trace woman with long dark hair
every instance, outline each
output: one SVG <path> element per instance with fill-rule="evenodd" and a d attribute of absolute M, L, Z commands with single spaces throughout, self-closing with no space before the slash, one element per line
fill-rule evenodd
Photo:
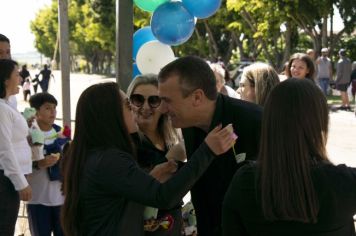
<path fill-rule="evenodd" d="M 64 169 L 64 193 L 66 197 L 62 210 L 62 225 L 66 236 L 115 235 L 135 236 L 143 235 L 143 205 L 161 208 L 169 208 L 177 205 L 185 194 L 202 174 L 212 161 L 216 155 L 223 153 L 230 148 L 235 139 L 227 128 L 218 127 L 211 131 L 192 159 L 171 178 L 166 182 L 162 184 L 139 168 L 135 160 L 135 150 L 129 134 L 138 131 L 136 126 L 128 99 L 115 83 L 105 83 L 91 86 L 84 91 L 78 101 L 76 113 L 76 125 L 74 137 L 65 160 Z"/>
<path fill-rule="evenodd" d="M 355 235 L 353 216 L 356 212 L 356 169 L 341 165 L 335 166 L 328 160 L 326 152 L 326 145 L 328 133 L 328 123 L 329 119 L 327 101 L 321 90 L 308 80 L 288 79 L 275 87 L 272 91 L 264 108 L 259 156 L 257 162 L 248 164 L 237 171 L 225 196 L 223 207 L 223 235 L 229 236 L 240 235 L 289 235 L 348 236 Z"/>

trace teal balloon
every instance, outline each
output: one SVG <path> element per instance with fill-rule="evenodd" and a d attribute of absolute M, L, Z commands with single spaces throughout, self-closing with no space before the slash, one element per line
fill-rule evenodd
<path fill-rule="evenodd" d="M 152 12 L 159 6 L 164 3 L 170 1 L 168 0 L 134 0 L 134 3 L 141 9 L 145 11 Z"/>
<path fill-rule="evenodd" d="M 207 18 L 213 15 L 220 8 L 221 4 L 221 0 L 182 0 L 182 2 L 184 6 L 191 14 L 200 19 Z"/>
<path fill-rule="evenodd" d="M 161 5 L 155 10 L 151 18 L 151 27 L 153 34 L 158 40 L 164 44 L 173 45 L 177 45 L 181 44 L 185 42 L 190 38 L 194 31 L 195 24 L 194 20 L 194 16 L 182 5 L 182 2 L 175 2 L 171 1 L 173 2 L 168 2 Z"/>

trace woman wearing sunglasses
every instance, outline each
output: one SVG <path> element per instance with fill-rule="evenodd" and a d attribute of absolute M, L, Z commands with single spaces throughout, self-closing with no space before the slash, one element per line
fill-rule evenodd
<path fill-rule="evenodd" d="M 177 130 L 172 127 L 167 115 L 160 113 L 158 109 L 161 103 L 161 99 L 158 95 L 158 80 L 157 75 L 152 74 L 138 75 L 130 84 L 127 92 L 135 118 L 140 131 L 141 144 L 139 145 L 138 162 L 143 169 L 150 171 L 156 165 L 167 161 L 172 155 L 174 160 L 182 161 L 186 158 L 184 149 L 179 137 Z M 145 221 L 145 225 L 146 235 L 181 235 L 182 219 L 181 204 L 172 209 L 160 209 L 155 220 L 149 220 Z M 159 222 L 169 220 L 169 227 L 159 227 Z M 145 217 L 150 217 L 146 215 Z"/>
<path fill-rule="evenodd" d="M 61 210 L 61 221 L 65 236 L 110 236 L 114 235 L 129 236 L 144 236 L 142 223 L 143 205 L 149 205 L 155 207 L 174 207 L 201 176 L 217 156 L 229 150 L 236 139 L 228 129 L 218 126 L 210 132 L 193 156 L 182 169 L 164 183 L 159 182 L 139 168 L 136 161 L 137 155 L 130 134 L 136 132 L 137 128 L 130 105 L 126 96 L 119 88 L 116 83 L 103 83 L 90 86 L 81 95 L 78 101 L 76 111 L 76 123 L 74 137 L 64 158 L 63 191 L 66 197 L 65 202 Z"/>

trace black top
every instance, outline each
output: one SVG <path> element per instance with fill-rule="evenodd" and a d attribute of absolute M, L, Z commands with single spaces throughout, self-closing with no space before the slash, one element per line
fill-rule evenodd
<path fill-rule="evenodd" d="M 168 161 L 166 156 L 168 149 L 167 147 L 163 150 L 158 149 L 151 141 L 148 137 L 143 134 L 140 136 L 140 140 L 134 139 L 138 148 L 137 161 L 140 167 L 149 172 L 157 165 Z M 157 222 L 164 218 L 168 215 L 173 218 L 172 225 L 167 229 L 161 227 L 153 232 L 146 232 L 146 235 L 154 236 L 155 235 L 163 236 L 165 235 L 174 236 L 181 235 L 182 221 L 181 205 L 184 203 L 180 201 L 181 202 L 174 207 L 169 209 L 159 209 L 157 216 Z"/>
<path fill-rule="evenodd" d="M 344 165 L 335 166 L 328 163 L 318 163 L 312 170 L 312 176 L 315 189 L 318 196 L 320 209 L 318 217 L 318 222 L 315 224 L 309 224 L 287 221 L 282 221 L 270 222 L 265 220 L 263 216 L 260 202 L 256 200 L 256 189 L 255 184 L 256 168 L 256 164 L 248 164 L 237 171 L 226 194 L 223 205 L 223 218 L 222 223 L 224 236 L 233 236 L 237 235 L 242 236 L 286 236 L 302 236 L 355 236 L 355 229 L 352 215 L 356 214 L 356 169 L 348 167 Z"/>
<path fill-rule="evenodd" d="M 30 74 L 28 70 L 22 69 L 19 73 L 19 74 L 22 78 L 23 80 L 30 76 Z"/>
<path fill-rule="evenodd" d="M 83 234 L 87 236 L 93 235 L 114 236 L 122 235 L 127 236 L 134 236 L 143 235 L 143 224 L 142 220 L 143 208 L 140 204 L 161 208 L 170 208 L 175 206 L 189 190 L 195 182 L 212 162 L 214 155 L 205 143 L 197 150 L 192 159 L 175 175 L 163 184 L 161 184 L 141 169 L 134 160 L 132 156 L 126 153 L 116 149 L 100 150 L 94 150 L 89 152 L 83 172 L 83 177 L 80 184 L 80 202 L 79 207 L 80 211 Z"/>
<path fill-rule="evenodd" d="M 167 161 L 166 154 L 168 150 L 165 146 L 165 150 L 161 150 L 155 147 L 155 146 L 150 140 L 148 137 L 142 134 L 139 141 L 135 141 L 138 148 L 138 155 L 137 160 L 140 167 L 144 169 L 149 171 L 155 166 L 159 164 L 163 163 Z"/>
<path fill-rule="evenodd" d="M 42 80 L 49 80 L 50 78 L 51 72 L 52 74 L 51 70 L 47 69 L 42 69 L 44 70 L 41 70 L 39 74 L 42 74 Z"/>
<path fill-rule="evenodd" d="M 232 148 L 219 158 L 215 159 L 208 169 L 197 182 L 191 190 L 192 201 L 197 215 L 197 223 L 199 236 L 212 235 L 219 234 L 221 222 L 221 210 L 223 198 L 231 180 L 235 172 L 239 166 L 236 162 Z M 219 94 L 216 103 L 216 107 L 210 127 L 210 131 L 220 123 L 224 126 L 232 122 L 234 130 L 238 137 L 235 147 L 236 154 L 242 155 L 246 154 L 246 159 L 252 160 L 256 159 L 260 134 L 261 119 L 262 111 L 261 107 L 254 104 Z M 189 128 L 182 129 L 188 159 L 190 159 L 193 153 L 205 139 L 207 133 L 196 127 Z"/>

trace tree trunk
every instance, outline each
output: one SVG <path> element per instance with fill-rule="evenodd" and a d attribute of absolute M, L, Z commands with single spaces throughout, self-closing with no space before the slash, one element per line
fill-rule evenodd
<path fill-rule="evenodd" d="M 233 38 L 235 34 L 234 32 L 231 32 L 230 36 L 229 45 L 227 51 L 228 52 L 224 55 L 223 60 L 223 61 L 226 66 L 229 62 L 232 54 L 233 49 L 236 47 L 235 40 Z"/>
<path fill-rule="evenodd" d="M 242 9 L 240 13 L 242 17 L 247 23 L 250 27 L 253 32 L 256 33 L 257 31 L 257 30 L 255 26 L 255 22 L 251 15 L 244 9 Z M 274 62 L 272 58 L 272 57 L 268 51 L 267 43 L 260 37 L 259 36 L 258 40 L 262 47 L 265 53 L 267 59 L 271 65 L 275 67 Z M 255 58 L 255 55 L 254 56 Z"/>
<path fill-rule="evenodd" d="M 210 45 L 212 50 L 212 54 L 211 56 L 215 58 L 213 59 L 217 59 L 219 55 L 219 51 L 218 46 L 214 38 L 214 36 L 207 22 L 207 20 L 203 20 L 203 22 L 207 32 L 210 44 L 208 45 Z"/>
<path fill-rule="evenodd" d="M 286 24 L 285 41 L 285 47 L 282 62 L 278 67 L 281 71 L 283 67 L 285 62 L 287 62 L 289 60 L 291 53 L 291 39 L 292 31 L 291 22 L 287 22 Z"/>
<path fill-rule="evenodd" d="M 327 32 L 327 20 L 328 16 L 327 14 L 323 16 L 322 31 L 321 33 L 322 37 L 322 46 L 326 48 L 328 47 Z"/>

